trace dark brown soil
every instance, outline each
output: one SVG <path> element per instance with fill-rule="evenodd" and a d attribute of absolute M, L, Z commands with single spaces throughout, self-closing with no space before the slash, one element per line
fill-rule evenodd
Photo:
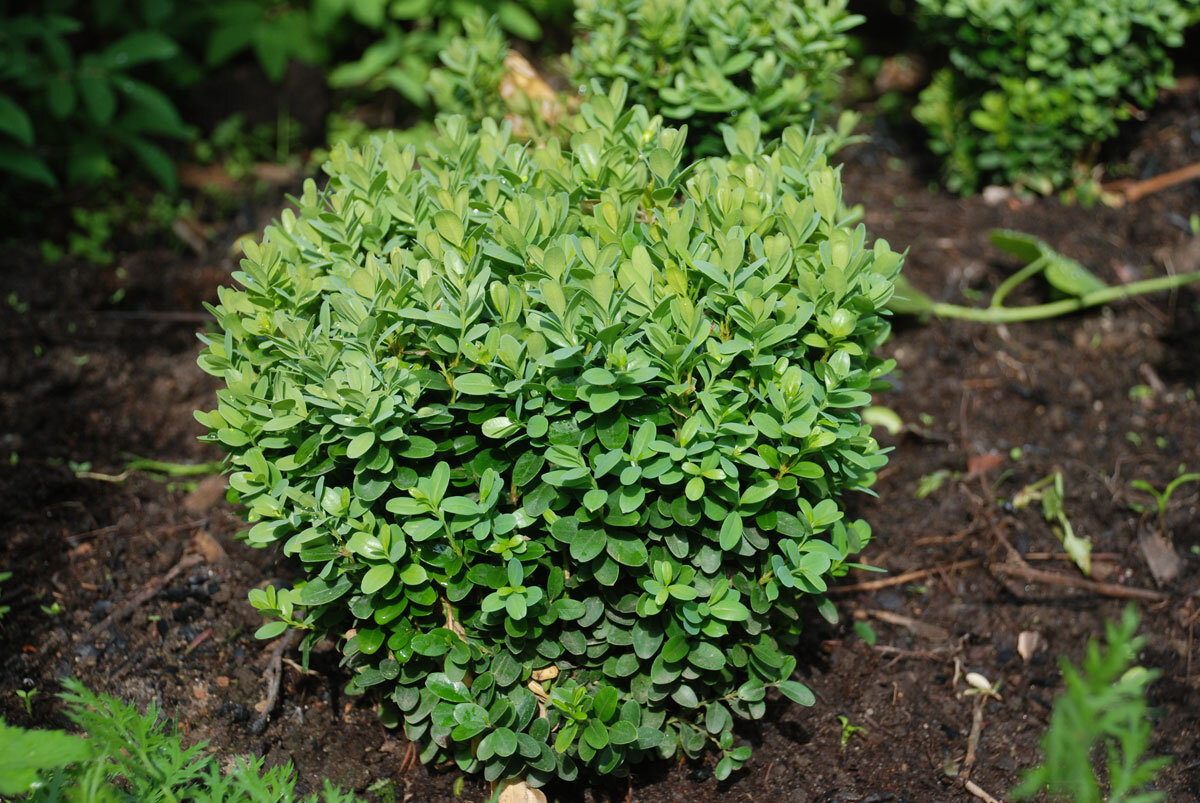
<path fill-rule="evenodd" d="M 1144 524 L 1129 508 L 1134 478 L 1164 485 L 1182 464 L 1200 465 L 1200 296 L 1185 290 L 1048 322 L 991 327 L 968 323 L 900 321 L 886 352 L 898 361 L 894 389 L 878 397 L 909 425 L 900 437 L 880 436 L 896 448 L 877 486 L 878 498 L 853 502 L 878 535 L 864 558 L 895 573 L 972 560 L 971 567 L 935 571 L 907 585 L 839 596 L 845 627 L 813 626 L 799 670 L 818 698 L 811 710 L 776 701 L 763 722 L 739 726 L 756 753 L 743 772 L 720 784 L 706 762 L 638 767 L 630 784 L 553 790 L 561 800 L 704 801 L 970 801 L 962 775 L 1001 798 L 1038 756 L 1036 745 L 1060 685 L 1057 655 L 1079 659 L 1086 643 L 1125 603 L 1096 594 L 1005 579 L 986 567 L 1018 553 L 1061 553 L 1061 544 L 1034 508 L 1017 511 L 1006 504 L 1019 489 L 1057 470 L 1064 474 L 1067 510 L 1076 532 L 1094 543 L 1097 581 L 1129 587 L 1156 588 L 1136 539 Z M 402 800 L 483 800 L 486 785 L 471 777 L 455 797 L 456 772 L 406 763 L 406 742 L 381 728 L 367 702 L 344 696 L 335 654 L 316 654 L 309 675 L 287 662 L 279 707 L 264 733 L 251 734 L 270 648 L 251 637 L 259 619 L 245 601 L 247 590 L 287 575 L 288 566 L 233 540 L 241 525 L 216 481 L 166 483 L 137 473 L 118 483 L 76 476 L 85 460 L 93 473 L 120 474 L 129 455 L 196 463 L 220 456 L 197 442 L 192 410 L 212 407 L 216 385 L 196 368 L 195 314 L 234 270 L 226 248 L 262 217 L 221 226 L 211 253 L 186 257 L 162 248 L 125 255 L 114 268 L 41 264 L 35 241 L 5 250 L 0 318 L 0 565 L 16 574 L 3 588 L 3 602 L 14 608 L 1 624 L 0 715 L 16 725 L 61 726 L 54 679 L 68 675 L 141 705 L 157 700 L 191 740 L 208 740 L 215 751 L 295 762 L 305 789 L 326 778 L 359 791 L 391 789 Z M 865 205 L 868 229 L 909 250 L 908 277 L 936 298 L 970 304 L 1016 267 L 988 245 L 987 230 L 999 226 L 1033 232 L 1112 282 L 1200 267 L 1200 240 L 1187 231 L 1188 216 L 1200 211 L 1200 185 L 1192 183 L 1119 209 L 1066 207 L 1056 201 L 962 200 L 932 190 L 911 153 L 883 138 L 847 153 L 847 196 Z M 1176 759 L 1160 783 L 1171 800 L 1200 800 L 1200 666 L 1192 668 L 1200 485 L 1177 492 L 1165 522 L 1184 565 L 1167 602 L 1141 605 L 1148 644 L 1140 660 L 1164 673 L 1151 691 L 1160 715 L 1153 749 Z M 1170 99 L 1126 146 L 1128 174 L 1153 174 L 1184 165 L 1200 154 L 1200 91 L 1193 89 Z M 178 562 L 189 548 L 207 560 L 91 641 L 77 637 Z M 1000 682 L 1002 699 L 987 703 L 973 767 L 965 766 L 974 697 L 964 696 L 966 671 Z M 1046 647 L 1026 662 L 1016 651 L 1019 632 L 1038 632 Z M 42 689 L 30 719 L 11 690 L 22 686 Z M 945 484 L 924 499 L 914 497 L 923 477 L 949 471 Z M 1070 562 L 1034 558 L 1033 567 L 1079 578 Z M 848 624 L 868 617 L 879 639 L 872 648 Z M 840 717 L 860 728 L 845 745 Z M 127 292 L 118 306 L 109 299 L 119 285 Z M 1035 288 L 1012 302 L 1040 299 Z"/>

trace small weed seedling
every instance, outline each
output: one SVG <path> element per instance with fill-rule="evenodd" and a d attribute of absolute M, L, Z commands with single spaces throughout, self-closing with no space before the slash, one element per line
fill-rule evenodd
<path fill-rule="evenodd" d="M 913 494 L 914 498 L 919 499 L 924 499 L 934 494 L 944 485 L 947 480 L 953 479 L 957 479 L 956 472 L 952 472 L 948 469 L 940 469 L 919 478 L 917 490 Z"/>
<path fill-rule="evenodd" d="M 1144 791 L 1171 759 L 1143 757 L 1150 746 L 1151 726 L 1146 691 L 1159 673 L 1132 664 L 1146 639 L 1134 636 L 1140 619 L 1132 605 L 1125 610 L 1120 624 L 1106 623 L 1107 649 L 1103 650 L 1094 639 L 1089 643 L 1081 670 L 1073 666 L 1064 658 L 1061 663 L 1066 689 L 1055 701 L 1050 723 L 1041 743 L 1045 756 L 1043 763 L 1025 774 L 1013 797 L 1018 800 L 1028 799 L 1045 790 L 1055 797 L 1081 803 L 1153 803 L 1165 799 L 1161 793 Z M 1106 759 L 1108 798 L 1102 797 L 1102 781 L 1095 776 L 1093 754 L 1102 748 Z"/>
<path fill-rule="evenodd" d="M 856 733 L 860 733 L 865 737 L 869 732 L 866 728 L 850 724 L 849 719 L 845 716 L 838 715 L 838 719 L 841 726 L 840 745 L 843 751 L 850 740 Z"/>
<path fill-rule="evenodd" d="M 1132 481 L 1132 487 L 1151 495 L 1154 500 L 1155 505 L 1153 509 L 1157 516 L 1157 524 L 1159 531 L 1165 535 L 1165 518 L 1167 509 L 1173 494 L 1180 486 L 1190 482 L 1200 482 L 1200 473 L 1184 473 L 1184 466 L 1180 466 L 1180 474 L 1169 482 L 1161 493 L 1147 481 L 1139 479 Z M 1129 502 L 1130 508 L 1136 512 L 1143 515 L 1152 510 L 1147 505 L 1137 502 Z"/>
<path fill-rule="evenodd" d="M 41 692 L 36 687 L 29 689 L 19 689 L 15 690 L 15 694 L 22 702 L 24 708 L 28 716 L 32 716 L 32 709 L 33 699 Z"/>
<path fill-rule="evenodd" d="M 1051 528 L 1062 542 L 1064 549 L 1074 562 L 1087 577 L 1091 575 L 1091 557 L 1092 545 L 1090 541 L 1076 535 L 1063 507 L 1064 484 L 1061 472 L 1057 472 L 1025 487 L 1012 498 L 1012 508 L 1019 510 L 1036 501 L 1041 501 L 1043 514 L 1047 521 L 1058 526 Z"/>

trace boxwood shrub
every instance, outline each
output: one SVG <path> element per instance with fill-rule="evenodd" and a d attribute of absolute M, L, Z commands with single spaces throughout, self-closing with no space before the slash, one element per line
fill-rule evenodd
<path fill-rule="evenodd" d="M 618 77 L 628 81 L 632 100 L 673 121 L 690 123 L 700 136 L 692 145 L 697 153 L 707 154 L 720 151 L 719 125 L 749 110 L 757 114 L 773 136 L 790 124 L 808 125 L 816 118 L 827 116 L 838 90 L 839 72 L 851 62 L 846 52 L 847 32 L 862 22 L 864 17 L 847 12 L 847 0 L 807 0 L 803 3 L 775 0 L 579 0 L 576 9 L 577 35 L 568 66 L 577 87 L 588 88 L 595 79 L 607 84 Z"/>
<path fill-rule="evenodd" d="M 950 66 L 937 74 L 922 95 L 914 116 L 929 130 L 931 150 L 943 157 L 948 187 L 969 193 L 988 181 L 1019 185 L 1044 193 L 1078 180 L 1095 158 L 1098 144 L 1116 135 L 1119 123 L 1154 105 L 1160 90 L 1174 83 L 1168 49 L 1183 44 L 1183 32 L 1199 5 L 1193 0 L 919 0 L 921 26 L 933 44 L 948 49 Z"/>
<path fill-rule="evenodd" d="M 313 181 L 258 246 L 248 245 L 236 289 L 224 287 L 199 364 L 225 382 L 215 410 L 196 415 L 231 456 L 230 486 L 249 517 L 248 543 L 279 548 L 303 567 L 295 587 L 254 590 L 251 602 L 271 618 L 261 638 L 299 627 L 308 646 L 325 637 L 340 645 L 353 691 L 374 690 L 384 702 L 380 714 L 421 744 L 424 761 L 453 759 L 463 770 L 538 783 L 585 773 L 620 773 L 642 758 L 720 750 L 719 777 L 739 767 L 751 750 L 734 742 L 733 719 L 762 717 L 771 687 L 806 705 L 813 697 L 793 676 L 800 623 L 811 610 L 834 616 L 824 591 L 871 535 L 866 523 L 845 519 L 839 497 L 869 487 L 886 457 L 856 412 L 890 365 L 871 354 L 890 332 L 883 311 L 902 257 L 843 214 L 839 172 L 826 163 L 822 141 L 792 127 L 768 147 L 751 120 L 726 132 L 728 157 L 682 165 L 686 133 L 626 102 L 621 82 L 583 106 L 571 139 L 537 148 L 515 144 L 507 126 L 488 121 L 474 134 L 463 117 L 442 118 L 437 137 L 420 156 L 386 136 L 362 150 L 335 149 L 323 190 Z"/>

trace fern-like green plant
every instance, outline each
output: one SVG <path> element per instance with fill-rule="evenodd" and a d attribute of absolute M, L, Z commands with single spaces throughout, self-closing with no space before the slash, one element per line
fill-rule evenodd
<path fill-rule="evenodd" d="M 1046 789 L 1052 796 L 1081 803 L 1155 803 L 1166 798 L 1162 793 L 1145 790 L 1170 761 L 1169 757 L 1145 758 L 1151 739 L 1151 721 L 1145 693 L 1159 672 L 1131 665 L 1146 639 L 1135 636 L 1140 618 L 1132 605 L 1126 609 L 1120 623 L 1106 623 L 1107 650 L 1093 640 L 1089 643 L 1081 670 L 1065 659 L 1061 663 L 1066 689 L 1055 702 L 1049 727 L 1042 739 L 1045 761 L 1027 773 L 1013 794 L 1014 800 L 1029 799 Z M 1102 747 L 1106 758 L 1108 796 L 1103 795 L 1104 784 L 1094 770 L 1093 754 Z"/>
<path fill-rule="evenodd" d="M 168 721 L 159 722 L 160 710 L 152 703 L 145 714 L 118 699 L 92 692 L 75 679 L 67 679 L 60 697 L 66 702 L 66 716 L 85 732 L 87 739 L 61 731 L 31 730 L 8 726 L 0 719 L 0 796 L 32 803 L 143 803 L 149 801 L 212 803 L 227 801 L 270 803 L 295 800 L 296 779 L 291 764 L 264 769 L 261 757 L 236 757 L 231 770 L 223 772 L 217 756 L 209 755 L 204 742 L 186 748 Z M 321 793 L 302 799 L 308 803 L 353 803 L 357 798 L 336 789 L 327 780 Z"/>

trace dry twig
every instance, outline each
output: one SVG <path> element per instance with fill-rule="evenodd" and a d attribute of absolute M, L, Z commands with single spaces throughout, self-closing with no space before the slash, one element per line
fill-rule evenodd
<path fill-rule="evenodd" d="M 1120 193 L 1126 202 L 1134 202 L 1146 196 L 1192 180 L 1200 179 L 1200 161 L 1184 167 L 1143 180 L 1127 183 L 1115 182 L 1102 188 L 1107 191 Z"/>
<path fill-rule="evenodd" d="M 112 625 L 125 619 L 137 609 L 155 596 L 179 575 L 204 561 L 202 555 L 190 554 L 185 556 L 167 573 L 153 580 L 141 591 L 131 599 L 116 607 L 109 616 L 83 633 L 76 641 L 84 641 L 92 639 Z"/>
<path fill-rule="evenodd" d="M 1105 596 L 1124 599 L 1137 599 L 1151 601 L 1160 601 L 1169 599 L 1170 595 L 1152 590 L 1095 581 L 1048 571 L 1039 570 L 1026 566 L 1021 566 L 1010 563 L 992 563 L 988 568 L 992 573 L 1021 578 L 1033 582 L 1078 589 Z"/>
<path fill-rule="evenodd" d="M 277 703 L 282 676 L 282 656 L 290 646 L 295 637 L 296 630 L 288 630 L 276 643 L 272 651 L 267 670 L 268 692 L 264 706 L 255 720 L 250 727 L 250 732 L 255 735 L 261 734 L 265 729 L 271 714 Z"/>
<path fill-rule="evenodd" d="M 1003 802 L 994 797 L 977 785 L 975 782 L 968 779 L 964 783 L 966 790 L 976 797 L 988 803 L 1001 803 Z"/>
<path fill-rule="evenodd" d="M 867 591 L 874 591 L 908 583 L 921 579 L 936 571 L 955 571 L 980 565 L 981 561 L 977 559 L 970 559 L 950 563 L 924 569 L 910 571 L 891 577 L 844 586 L 830 588 L 828 594 L 842 594 Z"/>

